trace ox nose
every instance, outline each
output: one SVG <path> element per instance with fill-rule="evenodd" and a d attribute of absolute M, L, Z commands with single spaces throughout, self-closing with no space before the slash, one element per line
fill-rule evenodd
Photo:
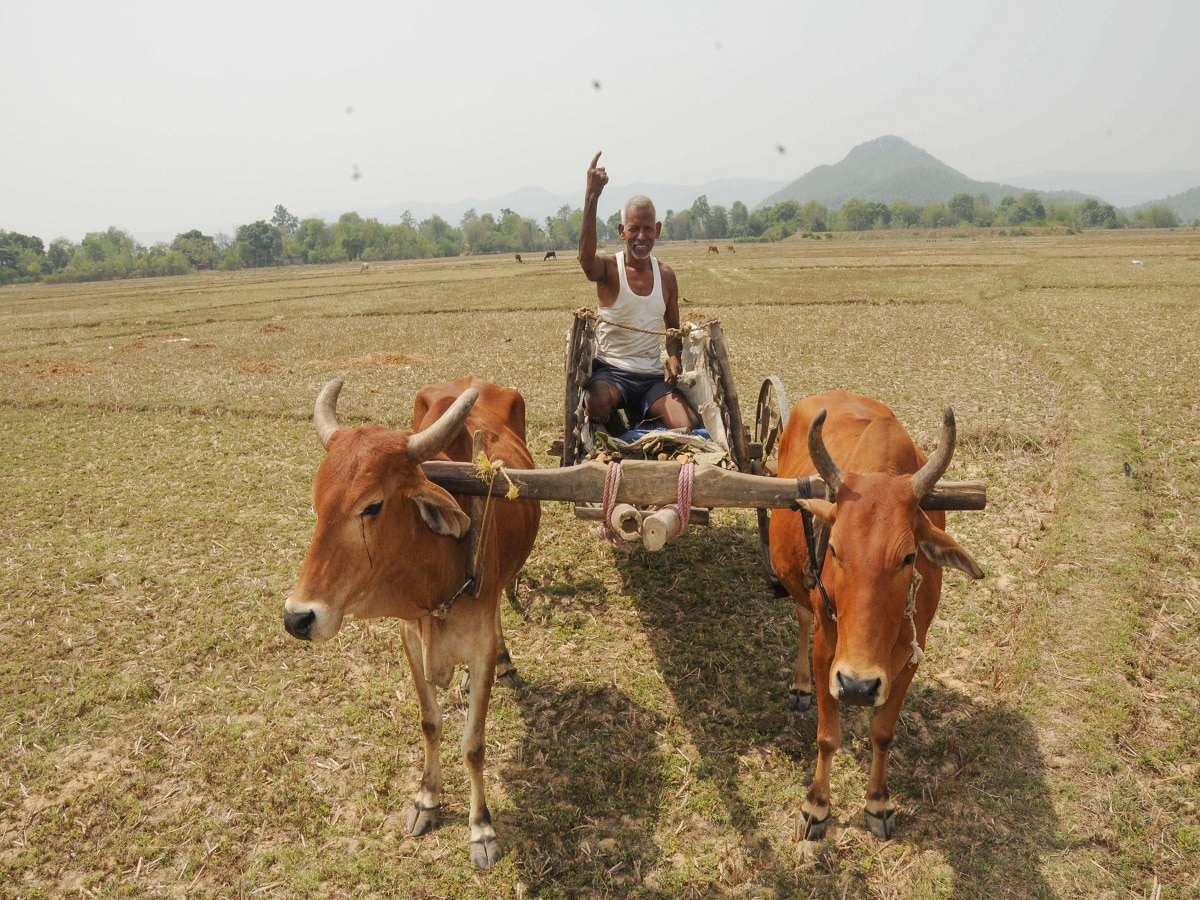
<path fill-rule="evenodd" d="M 310 610 L 302 612 L 284 612 L 284 626 L 287 632 L 296 638 L 303 640 L 312 640 L 311 632 L 316 620 L 316 613 Z"/>
<path fill-rule="evenodd" d="M 881 679 L 877 677 L 870 679 L 859 679 L 839 671 L 836 676 L 838 687 L 838 699 L 842 702 L 860 706 L 872 707 L 876 704 L 881 686 Z"/>

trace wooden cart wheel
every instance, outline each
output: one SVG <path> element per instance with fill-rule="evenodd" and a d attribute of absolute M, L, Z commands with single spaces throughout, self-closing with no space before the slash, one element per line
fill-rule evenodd
<path fill-rule="evenodd" d="M 777 472 L 779 442 L 788 419 L 790 408 L 782 383 L 776 376 L 769 376 L 762 384 L 757 402 L 754 439 L 756 447 L 761 447 L 761 456 L 757 453 L 752 465 L 754 474 L 775 476 Z M 777 578 L 770 556 L 769 539 L 770 510 L 758 507 L 757 512 L 760 540 L 768 578 L 777 596 L 783 596 L 788 593 Z"/>

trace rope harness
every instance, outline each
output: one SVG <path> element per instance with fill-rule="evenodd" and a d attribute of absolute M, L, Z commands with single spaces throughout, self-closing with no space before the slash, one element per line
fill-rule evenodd
<path fill-rule="evenodd" d="M 465 593 L 473 597 L 477 596 L 482 586 L 482 571 L 484 550 L 493 520 L 491 515 L 494 498 L 492 489 L 497 475 L 502 475 L 508 484 L 506 499 L 516 499 L 519 495 L 518 489 L 504 470 L 503 460 L 490 460 L 481 448 L 473 460 L 477 476 L 487 484 L 489 489 L 483 501 L 482 510 L 476 515 L 475 501 L 479 499 L 472 497 L 471 531 L 476 532 L 469 543 L 466 564 L 466 579 L 456 592 L 430 611 L 428 615 L 443 622 L 456 601 Z"/>
<path fill-rule="evenodd" d="M 621 538 L 610 522 L 615 505 L 621 480 L 622 472 L 619 460 L 611 460 L 606 467 L 602 504 L 603 518 L 602 523 L 598 530 L 598 536 L 605 538 L 614 548 L 627 551 L 631 548 Z"/>
<path fill-rule="evenodd" d="M 615 458 L 609 461 L 606 466 L 602 503 L 603 520 L 597 531 L 598 536 L 604 538 L 615 548 L 625 551 L 632 550 L 631 545 L 622 539 L 612 524 L 612 517 L 620 487 L 622 472 L 620 460 Z M 679 536 L 685 532 L 689 523 L 693 495 L 694 477 L 696 462 L 688 461 L 681 464 L 677 479 L 677 499 L 676 504 L 680 521 Z"/>

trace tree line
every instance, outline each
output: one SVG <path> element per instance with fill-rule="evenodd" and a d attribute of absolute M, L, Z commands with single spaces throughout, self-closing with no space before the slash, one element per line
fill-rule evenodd
<path fill-rule="evenodd" d="M 234 235 L 206 235 L 197 229 L 181 233 L 171 242 L 143 246 L 121 228 L 89 233 L 78 243 L 59 237 L 46 247 L 41 238 L 0 230 L 0 284 L 37 281 L 73 282 L 176 275 L 206 270 L 232 270 L 267 266 L 427 258 L 572 249 L 577 243 L 583 210 L 565 205 L 541 222 L 505 208 L 497 215 L 468 210 L 455 227 L 437 215 L 418 222 L 407 211 L 396 225 L 387 225 L 350 211 L 331 224 L 317 218 L 299 219 L 278 204 L 271 219 L 240 226 Z M 1065 225 L 1068 229 L 1179 226 L 1179 218 L 1166 206 L 1152 206 L 1129 217 L 1112 206 L 1089 198 L 1076 204 L 1047 203 L 1034 191 L 1018 197 L 1006 196 L 993 207 L 987 195 L 956 194 L 950 201 L 920 207 L 901 201 L 889 204 L 852 198 L 833 211 L 817 201 L 785 201 L 753 212 L 739 200 L 728 208 L 698 196 L 689 209 L 669 210 L 662 216 L 664 240 L 722 240 L 772 242 L 795 236 L 831 236 L 832 232 L 896 228 L 1001 227 L 1019 232 L 1027 226 Z M 620 212 L 596 223 L 599 240 L 617 239 Z"/>

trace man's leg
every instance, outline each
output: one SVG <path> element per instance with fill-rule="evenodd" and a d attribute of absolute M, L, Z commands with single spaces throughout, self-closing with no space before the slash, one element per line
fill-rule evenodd
<path fill-rule="evenodd" d="M 700 423 L 699 418 L 683 396 L 677 390 L 673 390 L 652 403 L 648 410 L 649 417 L 660 419 L 665 427 L 671 429 L 695 429 Z"/>
<path fill-rule="evenodd" d="M 615 410 L 620 406 L 622 399 L 620 392 L 615 385 L 608 381 L 597 378 L 590 382 L 585 389 L 585 408 L 588 416 L 594 425 L 606 427 L 612 417 Z"/>

